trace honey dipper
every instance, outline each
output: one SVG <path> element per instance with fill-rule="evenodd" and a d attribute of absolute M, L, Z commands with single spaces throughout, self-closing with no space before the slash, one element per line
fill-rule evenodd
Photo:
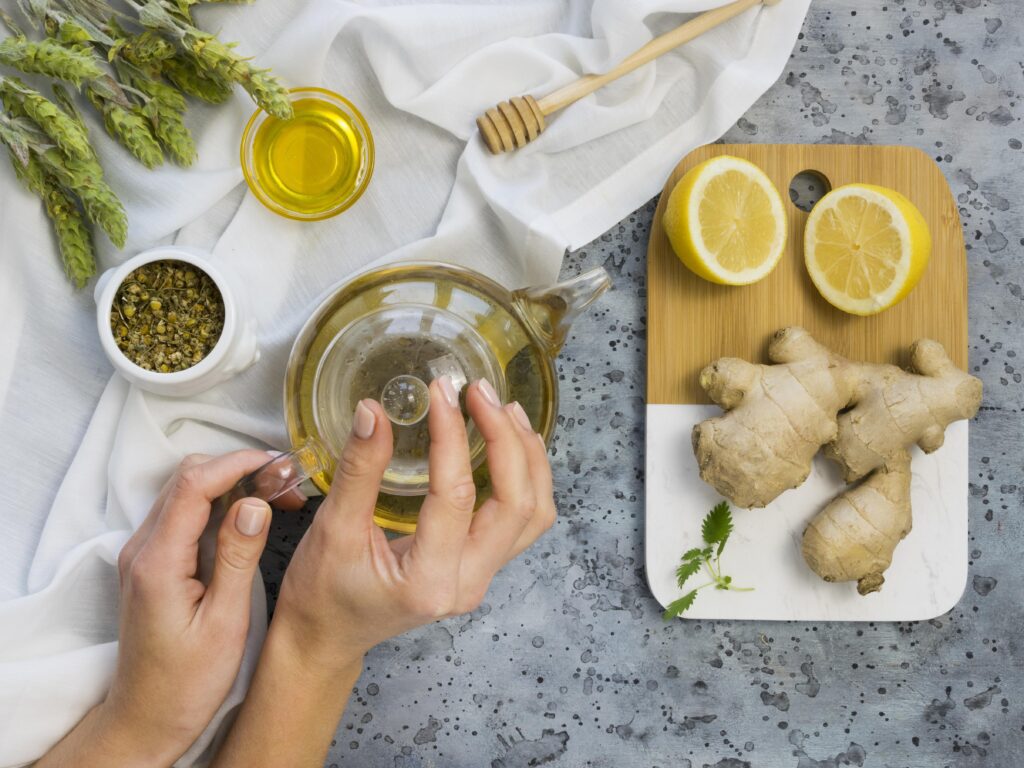
<path fill-rule="evenodd" d="M 665 53 L 751 8 L 759 5 L 772 6 L 781 0 L 735 0 L 728 4 L 706 12 L 647 43 L 607 73 L 582 77 L 539 99 L 529 95 L 515 97 L 488 110 L 476 120 L 479 131 L 491 153 L 496 154 L 522 147 L 542 133 L 546 126 L 546 117 L 586 96 L 607 84 L 650 62 Z"/>

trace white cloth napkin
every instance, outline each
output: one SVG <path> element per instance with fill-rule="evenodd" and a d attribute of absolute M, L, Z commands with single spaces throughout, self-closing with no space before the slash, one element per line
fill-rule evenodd
<path fill-rule="evenodd" d="M 656 194 L 673 165 L 686 152 L 721 135 L 777 78 L 786 63 L 810 0 L 790 0 L 745 14 L 556 115 L 541 138 L 514 154 L 492 158 L 477 138 L 474 119 L 481 111 L 512 95 L 545 93 L 585 73 L 605 71 L 646 41 L 721 0 L 454 0 L 445 3 L 264 0 L 249 8 L 216 6 L 200 10 L 201 21 L 294 85 L 322 84 L 347 96 L 364 112 L 375 136 L 377 165 L 369 190 L 353 209 L 326 223 L 301 224 L 274 217 L 240 187 L 237 142 L 252 106 L 242 93 L 224 108 L 194 107 L 189 118 L 199 140 L 200 161 L 188 172 L 169 166 L 148 173 L 108 140 L 95 122 L 91 132 L 113 185 L 127 205 L 131 225 L 128 248 L 118 254 L 106 244 L 101 262 L 108 267 L 146 247 L 172 241 L 210 249 L 221 267 L 244 276 L 260 326 L 261 363 L 214 391 L 182 401 L 143 394 L 112 375 L 98 344 L 91 295 L 71 292 L 60 272 L 52 236 L 38 201 L 20 188 L 6 162 L 0 162 L 0 454 L 5 485 L 0 542 L 0 766 L 19 765 L 38 758 L 103 697 L 114 669 L 117 634 L 116 553 L 145 514 L 160 484 L 186 452 L 215 453 L 247 445 L 284 446 L 280 391 L 288 350 L 315 297 L 331 284 L 377 261 L 427 259 L 466 264 L 511 287 L 553 281 L 565 250 L 585 244 Z M 262 585 L 256 584 L 247 662 L 217 721 L 178 765 L 206 763 L 216 728 L 242 699 L 265 628 Z"/>

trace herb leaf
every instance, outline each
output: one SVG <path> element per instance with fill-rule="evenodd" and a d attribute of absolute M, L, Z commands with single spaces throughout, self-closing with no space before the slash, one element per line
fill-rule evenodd
<path fill-rule="evenodd" d="M 692 548 L 684 553 L 681 558 L 682 561 L 699 560 L 703 554 L 703 550 L 699 548 Z"/>
<path fill-rule="evenodd" d="M 663 619 L 667 621 L 677 617 L 691 607 L 697 595 L 697 590 L 693 590 L 682 597 L 674 601 L 667 606 L 663 614 Z"/>
<path fill-rule="evenodd" d="M 702 536 L 705 542 L 710 545 L 718 544 L 716 555 L 720 555 L 733 529 L 732 517 L 728 503 L 723 501 L 716 505 L 705 518 L 702 525 Z"/>
<path fill-rule="evenodd" d="M 680 589 L 684 586 L 685 582 L 691 577 L 700 571 L 702 566 L 702 560 L 696 559 L 687 561 L 685 558 L 676 571 L 677 584 Z"/>
<path fill-rule="evenodd" d="M 681 590 L 690 578 L 703 570 L 711 580 L 687 593 L 668 605 L 663 614 L 665 622 L 678 617 L 692 606 L 699 590 L 709 587 L 724 591 L 752 591 L 752 588 L 734 586 L 732 577 L 721 573 L 720 556 L 733 530 L 733 521 L 728 503 L 724 501 L 716 505 L 705 517 L 702 524 L 702 537 L 707 546 L 691 548 L 684 553 L 676 570 L 677 585 Z"/>

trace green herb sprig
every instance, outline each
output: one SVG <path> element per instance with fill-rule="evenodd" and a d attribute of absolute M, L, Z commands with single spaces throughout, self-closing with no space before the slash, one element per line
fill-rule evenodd
<path fill-rule="evenodd" d="M 177 3 L 172 0 L 126 0 L 127 5 L 137 12 L 138 22 L 145 28 L 157 32 L 166 40 L 170 42 L 206 76 L 216 82 L 241 85 L 258 105 L 268 113 L 282 119 L 289 119 L 293 113 L 287 90 L 268 70 L 254 67 L 249 59 L 238 54 L 234 49 L 236 44 L 223 42 L 216 37 L 192 25 L 189 7 L 192 3 Z"/>
<path fill-rule="evenodd" d="M 104 179 L 102 170 L 89 144 L 86 129 L 65 91 L 56 88 L 53 102 L 15 78 L 0 77 L 0 145 L 5 145 L 16 173 L 23 183 L 42 200 L 47 214 L 52 221 L 66 274 L 76 287 L 83 287 L 96 270 L 92 241 L 85 217 L 99 225 L 119 248 L 124 245 L 127 231 L 127 222 L 123 206 Z"/>
<path fill-rule="evenodd" d="M 168 156 L 181 166 L 190 166 L 196 158 L 196 146 L 185 120 L 187 94 L 215 104 L 227 100 L 236 84 L 245 89 L 262 109 L 283 119 L 293 115 L 287 89 L 268 70 L 257 67 L 234 46 L 195 26 L 191 10 L 201 0 L 17 0 L 21 13 L 43 40 L 31 40 L 12 17 L 0 8 L 0 23 L 12 33 L 0 41 L 0 65 L 71 84 L 97 112 L 106 131 L 148 169 L 161 165 Z M 81 288 L 97 272 L 89 221 L 103 229 L 119 249 L 126 242 L 127 224 L 124 208 L 105 180 L 86 128 L 67 91 L 56 85 L 50 99 L 15 77 L 0 73 L 0 152 L 6 149 L 18 178 L 41 199 L 53 225 L 65 270 L 72 283 Z"/>
<path fill-rule="evenodd" d="M 723 575 L 720 559 L 726 544 L 734 528 L 730 509 L 728 503 L 723 501 L 715 506 L 704 518 L 701 529 L 704 546 L 690 549 L 682 555 L 680 564 L 676 571 L 677 584 L 680 589 L 694 576 L 703 570 L 710 577 L 710 581 L 690 591 L 668 605 L 663 614 L 664 621 L 668 621 L 681 615 L 692 606 L 700 590 L 712 586 L 718 590 L 741 591 L 752 591 L 754 588 L 740 587 L 733 584 L 731 575 Z"/>
<path fill-rule="evenodd" d="M 0 41 L 0 63 L 30 74 L 39 74 L 66 81 L 78 85 L 91 78 L 102 76 L 102 71 L 88 52 L 76 47 L 69 47 L 52 40 L 31 41 L 22 36 L 12 36 Z"/>

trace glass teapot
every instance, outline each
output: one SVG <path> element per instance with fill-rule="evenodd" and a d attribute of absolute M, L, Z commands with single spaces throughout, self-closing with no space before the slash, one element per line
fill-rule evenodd
<path fill-rule="evenodd" d="M 433 379 L 448 374 L 459 391 L 475 379 L 488 378 L 504 402 L 518 401 L 547 443 L 552 437 L 559 406 L 554 360 L 574 319 L 612 284 L 606 271 L 601 267 L 554 286 L 509 291 L 484 276 L 465 268 L 434 263 L 405 263 L 366 272 L 332 290 L 304 325 L 290 353 L 285 382 L 285 415 L 291 441 L 297 447 L 314 436 L 336 457 L 350 434 L 355 407 L 362 398 L 378 399 L 392 423 L 394 454 L 384 476 L 375 515 L 378 525 L 401 533 L 414 531 L 421 499 L 428 489 L 428 386 Z M 473 475 L 481 502 L 490 493 L 483 440 L 467 416 Z M 333 466 L 312 478 L 325 494 L 332 478 Z"/>

